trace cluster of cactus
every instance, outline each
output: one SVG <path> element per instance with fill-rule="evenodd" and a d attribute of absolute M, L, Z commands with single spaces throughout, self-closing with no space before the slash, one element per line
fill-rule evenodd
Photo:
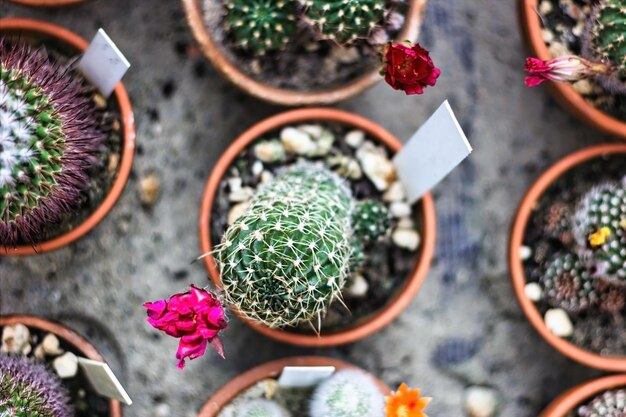
<path fill-rule="evenodd" d="M 570 313 L 577 313 L 593 307 L 607 313 L 615 313 L 623 309 L 626 304 L 626 292 L 624 286 L 626 282 L 626 179 L 619 183 L 605 183 L 596 186 L 586 193 L 569 219 L 560 219 L 556 222 L 549 222 L 549 231 L 554 229 L 565 245 L 571 248 L 571 252 L 560 252 L 547 262 L 540 278 L 546 300 L 552 306 L 562 308 Z M 564 224 L 569 224 L 571 229 L 568 233 L 564 229 Z M 569 213 L 569 210 L 557 210 L 561 213 Z"/>
<path fill-rule="evenodd" d="M 578 409 L 578 417 L 623 417 L 626 413 L 626 391 L 625 389 L 607 391 L 593 399 L 589 404 L 583 406 Z"/>
<path fill-rule="evenodd" d="M 291 326 L 316 319 L 318 324 L 332 301 L 338 298 L 348 276 L 363 259 L 363 249 L 359 242 L 364 234 L 372 241 L 376 234 L 385 232 L 381 226 L 386 224 L 387 212 L 376 203 L 357 203 L 341 178 L 326 168 L 309 163 L 300 163 L 286 169 L 258 190 L 248 208 L 226 232 L 216 250 L 226 301 L 247 318 L 270 327 Z M 359 235 L 354 232 L 353 213 L 357 214 Z"/>
<path fill-rule="evenodd" d="M 57 377 L 48 371 L 44 365 L 38 364 L 23 356 L 4 355 L 0 356 L 0 416 L 31 417 L 69 417 L 73 415 L 69 405 L 69 398 L 60 381 Z"/>
<path fill-rule="evenodd" d="M 319 385 L 314 392 L 310 406 L 310 417 L 384 417 L 385 413 L 384 397 L 372 379 L 365 373 L 355 370 L 344 370 L 336 373 L 330 378 Z"/>
<path fill-rule="evenodd" d="M 386 11 L 386 0 L 225 0 L 225 29 L 232 37 L 236 45 L 256 55 L 262 55 L 280 50 L 290 41 L 297 31 L 300 22 L 314 30 L 318 37 L 344 44 L 348 44 L 358 39 L 367 38 L 384 22 Z"/>
<path fill-rule="evenodd" d="M 104 136 L 98 129 L 98 120 L 94 103 L 84 92 L 80 82 L 65 69 L 53 63 L 43 51 L 30 49 L 26 44 L 0 39 L 0 245 L 12 245 L 20 242 L 31 243 L 47 228 L 67 215 L 79 202 L 89 169 L 93 167 Z"/>
<path fill-rule="evenodd" d="M 239 406 L 235 417 L 290 417 L 290 414 L 280 405 L 274 401 L 263 399 L 254 399 L 246 402 Z"/>

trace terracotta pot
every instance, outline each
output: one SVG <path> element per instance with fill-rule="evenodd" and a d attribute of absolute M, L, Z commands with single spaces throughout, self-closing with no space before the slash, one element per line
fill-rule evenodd
<path fill-rule="evenodd" d="M 597 379 L 580 385 L 564 393 L 550 404 L 542 413 L 539 417 L 565 417 L 579 405 L 583 405 L 586 401 L 590 401 L 597 395 L 605 391 L 626 386 L 626 375 L 615 375 Z"/>
<path fill-rule="evenodd" d="M 103 357 L 99 354 L 95 347 L 82 337 L 73 331 L 62 325 L 37 316 L 21 315 L 10 315 L 8 316 L 0 316 L 0 327 L 18 324 L 22 324 L 29 328 L 32 328 L 53 334 L 65 342 L 71 345 L 85 357 L 97 361 L 104 361 Z M 110 408 L 109 417 L 122 417 L 122 408 L 120 402 L 115 400 L 109 400 Z"/>
<path fill-rule="evenodd" d="M 561 160 L 548 169 L 532 186 L 522 201 L 515 219 L 510 239 L 509 254 L 509 260 L 513 284 L 516 296 L 524 312 L 532 324 L 545 340 L 567 357 L 590 367 L 609 371 L 622 372 L 626 371 L 626 357 L 616 357 L 602 356 L 576 346 L 568 341 L 553 334 L 547 327 L 542 316 L 533 302 L 525 296 L 524 289 L 527 282 L 519 249 L 524 243 L 524 237 L 527 225 L 536 204 L 546 189 L 552 185 L 554 181 L 569 170 L 581 164 L 598 157 L 609 154 L 626 154 L 626 144 L 605 144 L 590 147 L 574 153 Z"/>
<path fill-rule="evenodd" d="M 116 203 L 125 188 L 132 166 L 135 147 L 135 124 L 131 104 L 126 90 L 120 81 L 116 87 L 113 94 L 117 101 L 121 117 L 123 137 L 123 148 L 117 176 L 108 194 L 97 209 L 86 219 L 70 231 L 60 236 L 50 240 L 29 245 L 14 247 L 6 247 L 0 246 L 0 253 L 8 255 L 28 255 L 39 254 L 57 249 L 69 244 L 82 237 L 97 225 L 109 212 Z M 0 19 L 0 34 L 19 33 L 46 39 L 53 39 L 76 50 L 77 54 L 84 52 L 88 46 L 88 42 L 72 32 L 56 25 L 35 20 L 16 18 Z"/>
<path fill-rule="evenodd" d="M 256 324 L 247 319 L 243 320 L 256 330 L 269 337 L 282 342 L 300 346 L 317 347 L 326 347 L 350 343 L 369 336 L 388 324 L 406 308 L 421 286 L 429 269 L 435 248 L 436 222 L 435 208 L 432 195 L 428 193 L 419 202 L 420 222 L 423 228 L 420 232 L 422 239 L 421 248 L 417 256 L 419 260 L 412 274 L 390 302 L 372 317 L 359 323 L 348 329 L 319 336 L 293 333 Z M 214 199 L 221 180 L 233 162 L 246 147 L 265 134 L 282 126 L 314 121 L 331 122 L 343 124 L 363 130 L 396 153 L 402 146 L 401 142 L 390 133 L 374 122 L 349 112 L 334 109 L 312 108 L 285 112 L 269 118 L 253 126 L 236 139 L 223 154 L 213 170 L 206 185 L 201 206 L 199 222 L 201 253 L 210 253 L 213 249 L 210 237 L 211 219 Z M 221 288 L 221 279 L 213 256 L 209 255 L 204 258 L 205 265 L 214 284 Z"/>
<path fill-rule="evenodd" d="M 346 369 L 360 369 L 355 366 L 334 358 L 313 356 L 305 356 L 301 357 L 295 357 L 276 360 L 256 367 L 244 373 L 233 379 L 216 392 L 205 404 L 197 417 L 214 417 L 218 415 L 222 408 L 238 396 L 241 392 L 262 380 L 268 378 L 274 378 L 279 376 L 285 366 L 334 366 L 337 370 Z M 382 394 L 387 395 L 391 393 L 391 389 L 382 382 L 374 377 L 370 375 L 379 387 Z"/>
<path fill-rule="evenodd" d="M 87 1 L 89 0 L 7 0 L 14 3 L 27 6 L 40 7 L 58 7 L 76 5 Z"/>
<path fill-rule="evenodd" d="M 188 23 L 197 42 L 203 53 L 221 74 L 236 86 L 249 94 L 262 100 L 281 105 L 292 106 L 327 105 L 347 99 L 360 93 L 382 79 L 377 68 L 340 87 L 313 91 L 299 91 L 269 86 L 258 81 L 243 72 L 225 56 L 221 49 L 221 45 L 212 38 L 205 25 L 202 7 L 202 0 L 182 0 Z M 400 40 L 417 40 L 425 9 L 426 0 L 410 0 L 410 7 L 406 15 L 406 23 L 396 39 Z"/>
<path fill-rule="evenodd" d="M 586 123 L 602 131 L 626 139 L 626 122 L 613 117 L 591 105 L 568 83 L 554 82 L 546 82 L 547 87 L 555 99 L 572 114 Z M 538 0 L 518 0 L 518 11 L 522 34 L 530 54 L 544 60 L 548 60 L 554 58 L 546 46 L 541 33 L 542 26 L 538 13 Z"/>

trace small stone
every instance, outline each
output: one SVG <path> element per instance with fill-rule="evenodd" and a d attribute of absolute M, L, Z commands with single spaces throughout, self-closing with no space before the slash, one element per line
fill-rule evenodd
<path fill-rule="evenodd" d="M 65 379 L 74 377 L 77 373 L 78 369 L 78 361 L 76 356 L 71 352 L 66 352 L 66 353 L 56 358 L 52 363 L 53 368 L 57 374 L 61 379 Z"/>
<path fill-rule="evenodd" d="M 584 95 L 588 95 L 592 94 L 594 89 L 593 85 L 589 80 L 585 79 L 576 82 L 572 84 L 572 86 L 579 94 Z"/>
<path fill-rule="evenodd" d="M 155 174 L 149 174 L 141 179 L 140 184 L 140 199 L 142 204 L 149 207 L 154 205 L 159 196 L 160 192 L 161 185 L 159 177 Z"/>
<path fill-rule="evenodd" d="M 262 73 L 262 68 L 259 60 L 257 59 L 252 59 L 250 62 L 250 70 L 253 74 L 258 75 Z"/>
<path fill-rule="evenodd" d="M 63 351 L 60 347 L 60 343 L 58 338 L 54 334 L 48 333 L 44 338 L 41 344 L 44 352 L 48 355 L 54 356 L 59 355 L 63 353 Z"/>
<path fill-rule="evenodd" d="M 280 134 L 280 138 L 284 147 L 288 152 L 292 152 L 301 155 L 306 155 L 316 150 L 316 146 L 310 135 L 294 127 L 285 127 Z"/>
<path fill-rule="evenodd" d="M 519 255 L 522 261 L 525 261 L 531 258 L 532 254 L 532 249 L 529 247 L 524 245 L 519 247 L 518 252 Z"/>
<path fill-rule="evenodd" d="M 0 349 L 0 353 L 8 353 L 21 354 L 25 351 L 30 351 L 30 333 L 28 328 L 22 324 L 14 324 L 16 325 L 5 326 L 2 333 Z"/>
<path fill-rule="evenodd" d="M 168 417 L 172 415 L 171 408 L 168 404 L 163 403 L 159 403 L 154 409 L 154 416 L 157 417 Z"/>
<path fill-rule="evenodd" d="M 40 360 L 44 360 L 45 358 L 45 353 L 42 345 L 40 344 L 34 349 L 34 353 L 33 354 L 36 359 Z"/>
<path fill-rule="evenodd" d="M 121 126 L 121 124 L 119 120 L 115 119 L 112 124 L 111 127 L 113 131 L 118 132 L 120 130 Z"/>
<path fill-rule="evenodd" d="M 542 0 L 539 6 L 539 12 L 542 16 L 546 16 L 548 14 L 552 12 L 553 8 L 551 2 L 547 0 Z"/>
<path fill-rule="evenodd" d="M 266 379 L 264 382 L 263 386 L 264 390 L 264 394 L 266 398 L 270 399 L 274 397 L 279 387 L 278 385 L 278 381 L 275 379 Z"/>
<path fill-rule="evenodd" d="M 234 224 L 237 219 L 238 218 L 243 214 L 248 207 L 249 205 L 249 201 L 245 201 L 237 204 L 231 207 L 229 211 L 227 219 L 228 225 L 230 225 Z"/>
<path fill-rule="evenodd" d="M 340 176 L 345 177 L 352 179 L 358 179 L 362 178 L 362 171 L 358 162 L 352 158 L 344 155 L 334 155 L 326 158 L 326 163 L 337 172 Z"/>
<path fill-rule="evenodd" d="M 570 55 L 571 53 L 567 47 L 563 44 L 557 41 L 550 43 L 549 48 L 548 48 L 552 56 L 559 56 Z"/>
<path fill-rule="evenodd" d="M 319 42 L 308 42 L 304 45 L 304 49 L 308 52 L 314 52 L 318 50 L 319 50 L 320 44 Z"/>
<path fill-rule="evenodd" d="M 319 138 L 322 134 L 324 130 L 322 126 L 318 125 L 301 125 L 296 128 L 299 130 L 306 133 L 314 139 L 315 139 Z"/>
<path fill-rule="evenodd" d="M 469 417 L 495 417 L 499 403 L 498 395 L 494 389 L 486 387 L 476 386 L 471 386 L 466 389 L 464 397 L 465 397 L 464 402 L 465 409 Z"/>
<path fill-rule="evenodd" d="M 244 202 L 249 200 L 253 198 L 254 190 L 250 187 L 243 187 L 238 190 L 229 194 L 229 201 L 232 202 Z"/>
<path fill-rule="evenodd" d="M 281 142 L 277 140 L 268 140 L 260 142 L 254 147 L 254 151 L 256 158 L 263 162 L 270 163 L 282 160 L 285 158 L 285 150 Z"/>
<path fill-rule="evenodd" d="M 269 171 L 263 171 L 261 174 L 260 178 L 260 182 L 262 183 L 266 183 L 270 181 L 274 178 L 274 175 Z"/>
<path fill-rule="evenodd" d="M 554 35 L 552 31 L 544 28 L 544 29 L 541 30 L 542 37 L 544 42 L 547 43 L 551 43 L 554 39 Z"/>
<path fill-rule="evenodd" d="M 228 188 L 231 193 L 240 191 L 242 188 L 243 182 L 241 178 L 239 177 L 232 177 L 227 180 L 228 186 Z"/>
<path fill-rule="evenodd" d="M 400 218 L 410 216 L 411 212 L 411 208 L 409 204 L 405 202 L 395 202 L 390 205 L 389 211 L 390 213 L 393 217 Z"/>
<path fill-rule="evenodd" d="M 369 287 L 367 280 L 360 274 L 354 274 L 352 277 L 352 281 L 351 285 L 347 289 L 347 295 L 357 298 L 365 296 L 367 294 Z"/>
<path fill-rule="evenodd" d="M 254 162 L 252 166 L 252 173 L 255 177 L 259 177 L 260 176 L 264 169 L 263 163 L 260 161 L 258 160 Z"/>
<path fill-rule="evenodd" d="M 582 36 L 585 26 L 585 20 L 580 20 L 572 29 L 572 34 L 578 37 Z"/>
<path fill-rule="evenodd" d="M 95 94 L 93 98 L 94 103 L 97 108 L 100 109 L 105 109 L 107 106 L 107 100 L 100 94 Z"/>
<path fill-rule="evenodd" d="M 562 337 L 568 337 L 572 335 L 574 329 L 571 320 L 565 310 L 558 308 L 556 309 L 549 309 L 545 314 L 544 320 L 546 325 L 551 332 L 557 336 Z"/>
<path fill-rule="evenodd" d="M 406 195 L 404 187 L 399 181 L 395 181 L 383 195 L 383 201 L 390 202 L 395 202 L 404 200 L 406 197 Z"/>
<path fill-rule="evenodd" d="M 396 180 L 396 172 L 394 166 L 387 156 L 384 149 L 376 146 L 370 142 L 364 142 L 362 146 L 356 151 L 356 156 L 365 175 L 369 178 L 379 191 L 386 191 L 392 183 Z"/>
<path fill-rule="evenodd" d="M 415 227 L 415 223 L 414 221 L 411 217 L 407 216 L 406 217 L 402 217 L 399 219 L 397 227 L 400 229 L 414 229 Z"/>
<path fill-rule="evenodd" d="M 343 64 L 352 64 L 360 59 L 360 54 L 358 48 L 354 47 L 347 47 L 337 46 L 332 49 L 331 54 L 331 59 L 335 60 Z"/>
<path fill-rule="evenodd" d="M 315 141 L 315 149 L 307 155 L 310 156 L 322 156 L 327 155 L 330 151 L 335 140 L 335 135 L 328 130 L 323 130 L 321 134 L 319 135 Z"/>
<path fill-rule="evenodd" d="M 420 241 L 420 237 L 416 230 L 410 229 L 396 229 L 392 235 L 392 240 L 396 246 L 413 251 L 417 249 L 419 245 Z"/>
<path fill-rule="evenodd" d="M 538 302 L 542 298 L 543 294 L 543 291 L 541 287 L 538 283 L 532 282 L 526 284 L 524 290 L 525 296 L 530 300 L 534 302 Z"/>
<path fill-rule="evenodd" d="M 120 159 L 120 155 L 117 153 L 113 153 L 111 154 L 110 154 L 107 168 L 109 173 L 113 173 L 113 172 L 117 171 L 119 164 Z"/>
<path fill-rule="evenodd" d="M 365 133 L 361 130 L 352 130 L 346 134 L 344 141 L 351 147 L 355 149 L 359 148 L 363 143 L 365 139 Z"/>

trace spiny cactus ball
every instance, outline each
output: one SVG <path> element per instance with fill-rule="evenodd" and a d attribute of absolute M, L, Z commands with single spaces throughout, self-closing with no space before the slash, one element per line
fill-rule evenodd
<path fill-rule="evenodd" d="M 539 282 L 542 287 L 546 302 L 554 307 L 559 307 L 571 313 L 575 313 L 586 310 L 597 301 L 597 295 L 594 289 L 594 280 L 584 264 L 580 261 L 576 255 L 565 253 L 558 253 L 547 263 L 547 267 L 542 275 Z"/>
<path fill-rule="evenodd" d="M 339 295 L 350 269 L 349 260 L 351 252 L 351 213 L 354 205 L 351 192 L 337 175 L 326 169 L 312 164 L 302 163 L 287 169 L 258 190 L 249 207 L 226 232 L 217 250 L 217 259 L 221 274 L 226 300 L 245 316 L 252 320 L 271 327 L 281 327 L 318 319 L 318 324 L 333 299 Z"/>
<path fill-rule="evenodd" d="M 79 81 L 66 69 L 54 64 L 42 51 L 33 50 L 21 43 L 12 43 L 5 39 L 0 39 L 0 245 L 12 245 L 19 242 L 30 243 L 44 230 L 68 214 L 79 202 L 82 189 L 87 180 L 87 172 L 96 162 L 95 156 L 104 138 L 98 127 L 95 106 L 92 101 L 84 92 Z"/>
<path fill-rule="evenodd" d="M 589 32 L 586 37 L 587 48 L 594 59 L 611 63 L 617 70 L 613 77 L 615 80 L 612 84 L 618 91 L 626 92 L 626 0 L 600 0 L 595 3 L 593 12 L 590 19 Z"/>
<path fill-rule="evenodd" d="M 274 401 L 263 399 L 254 399 L 244 403 L 243 405 L 239 406 L 236 417 L 289 417 L 290 415 L 284 408 Z"/>
<path fill-rule="evenodd" d="M 390 221 L 389 212 L 386 206 L 382 203 L 371 200 L 366 200 L 357 202 L 352 217 L 352 221 L 355 238 L 362 240 L 367 244 L 373 242 L 386 233 L 390 225 Z"/>
<path fill-rule="evenodd" d="M 73 415 L 69 406 L 69 398 L 57 377 L 49 372 L 43 365 L 35 363 L 23 356 L 2 355 L 0 357 L 0 416 L 23 417 L 69 417 Z"/>
<path fill-rule="evenodd" d="M 625 389 L 607 391 L 593 399 L 589 404 L 583 406 L 578 409 L 578 417 L 624 417 L 626 414 L 626 391 Z"/>
<path fill-rule="evenodd" d="M 310 417 L 384 417 L 384 398 L 373 380 L 365 373 L 355 370 L 343 370 L 338 372 L 318 386 L 315 391 L 310 406 Z"/>
<path fill-rule="evenodd" d="M 595 275 L 620 282 L 626 283 L 626 187 L 616 183 L 605 183 L 592 188 L 583 198 L 577 207 L 574 219 L 574 235 L 581 250 L 580 256 L 584 261 L 589 261 Z"/>
<path fill-rule="evenodd" d="M 296 0 L 224 0 L 227 11 L 225 19 L 226 30 L 231 34 L 237 46 L 259 56 L 269 52 L 280 50 L 289 42 L 296 30 L 298 25 L 296 20 L 297 4 Z"/>
<path fill-rule="evenodd" d="M 359 38 L 367 38 L 375 28 L 381 24 L 385 15 L 385 0 L 299 0 L 305 8 L 305 18 L 319 33 L 322 38 L 332 40 L 342 44 L 349 43 Z"/>

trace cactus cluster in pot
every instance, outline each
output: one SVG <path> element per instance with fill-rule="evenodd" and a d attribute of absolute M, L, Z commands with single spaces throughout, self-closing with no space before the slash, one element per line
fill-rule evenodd
<path fill-rule="evenodd" d="M 578 408 L 577 413 L 577 417 L 623 417 L 626 413 L 626 390 L 621 389 L 607 391 L 593 398 L 590 402 Z"/>
<path fill-rule="evenodd" d="M 21 243 L 32 243 L 44 232 L 54 227 L 73 212 L 81 201 L 81 194 L 89 174 L 89 170 L 97 164 L 97 155 L 105 137 L 99 128 L 99 120 L 95 105 L 79 80 L 67 69 L 52 61 L 43 50 L 34 49 L 20 41 L 0 38 L 0 245 L 9 246 Z"/>

